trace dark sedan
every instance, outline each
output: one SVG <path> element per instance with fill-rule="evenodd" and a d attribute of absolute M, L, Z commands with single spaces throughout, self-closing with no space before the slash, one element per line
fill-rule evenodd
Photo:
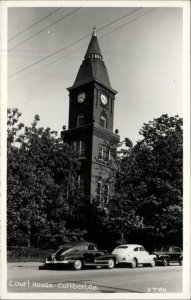
<path fill-rule="evenodd" d="M 88 266 L 100 266 L 98 267 L 104 266 L 110 269 L 114 268 L 114 267 L 117 262 L 117 256 L 113 254 L 106 253 L 106 251 L 99 251 L 97 247 L 94 243 L 88 242 L 82 242 L 80 243 L 74 243 L 66 244 L 62 246 L 59 247 L 56 252 L 51 254 L 50 256 L 46 258 L 45 265 L 45 267 L 52 266 L 56 267 L 57 266 L 69 266 L 71 267 L 75 270 L 81 270 L 83 267 Z"/>
<path fill-rule="evenodd" d="M 176 246 L 171 246 L 167 245 L 165 246 L 164 246 L 155 250 L 155 251 L 152 253 L 156 255 L 157 259 L 157 263 L 161 263 L 164 266 L 168 266 L 171 262 L 174 263 L 178 263 L 181 265 L 182 265 L 183 257 L 183 253 L 181 248 Z"/>

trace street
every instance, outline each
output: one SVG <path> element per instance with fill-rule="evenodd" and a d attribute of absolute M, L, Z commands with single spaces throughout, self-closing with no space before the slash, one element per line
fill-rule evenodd
<path fill-rule="evenodd" d="M 37 293 L 62 293 L 66 292 L 89 293 L 163 293 L 182 292 L 182 267 L 175 264 L 167 267 L 157 266 L 153 268 L 149 267 L 143 267 L 141 266 L 135 269 L 124 267 L 117 267 L 111 270 L 105 269 L 87 269 L 79 271 L 67 270 L 39 270 L 38 267 L 41 263 L 8 263 L 8 292 L 15 292 L 24 293 L 28 292 Z"/>

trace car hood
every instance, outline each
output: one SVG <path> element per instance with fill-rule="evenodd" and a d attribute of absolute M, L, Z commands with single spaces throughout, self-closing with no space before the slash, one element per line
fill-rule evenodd
<path fill-rule="evenodd" d="M 162 251 L 153 251 L 153 254 L 160 255 L 170 254 L 168 253 L 170 252 L 164 251 L 166 252 Z"/>

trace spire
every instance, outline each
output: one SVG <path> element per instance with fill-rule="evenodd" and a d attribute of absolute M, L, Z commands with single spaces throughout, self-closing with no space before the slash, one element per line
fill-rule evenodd
<path fill-rule="evenodd" d="M 92 36 L 96 36 L 95 37 L 97 36 L 96 31 L 96 27 L 94 25 L 93 32 Z"/>
<path fill-rule="evenodd" d="M 96 82 L 103 86 L 115 94 L 117 93 L 116 91 L 112 89 L 109 78 L 107 70 L 104 62 L 103 59 L 99 45 L 96 33 L 96 29 L 95 26 L 94 26 L 90 42 L 82 63 L 77 74 L 75 81 L 73 85 L 74 86 L 69 87 L 68 90 L 73 89 L 91 82 Z"/>
<path fill-rule="evenodd" d="M 97 58 L 101 60 L 103 59 L 99 45 L 96 32 L 96 27 L 94 26 L 91 40 L 90 41 L 87 51 L 84 58 L 86 59 L 91 58 Z"/>

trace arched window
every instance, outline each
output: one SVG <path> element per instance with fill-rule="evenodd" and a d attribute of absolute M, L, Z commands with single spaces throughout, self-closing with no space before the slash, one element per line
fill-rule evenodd
<path fill-rule="evenodd" d="M 83 126 L 84 124 L 84 114 L 80 113 L 79 115 L 78 113 L 77 120 L 77 127 Z"/>
<path fill-rule="evenodd" d="M 85 175 L 81 174 L 79 175 L 78 176 L 78 186 L 82 188 L 84 188 L 84 182 L 85 184 L 84 176 Z"/>
<path fill-rule="evenodd" d="M 106 129 L 107 127 L 107 118 L 105 114 L 101 114 L 100 119 L 100 126 Z"/>
<path fill-rule="evenodd" d="M 100 180 L 98 181 L 97 190 L 97 196 L 99 201 L 101 201 L 102 197 L 102 181 Z"/>
<path fill-rule="evenodd" d="M 86 148 L 85 144 L 82 140 L 78 140 L 73 142 L 73 146 L 74 152 L 75 150 L 78 154 L 80 158 L 86 157 L 85 156 Z"/>
<path fill-rule="evenodd" d="M 98 159 L 104 162 L 108 162 L 107 163 L 111 160 L 111 154 L 109 148 L 104 145 L 99 145 L 99 148 Z"/>

